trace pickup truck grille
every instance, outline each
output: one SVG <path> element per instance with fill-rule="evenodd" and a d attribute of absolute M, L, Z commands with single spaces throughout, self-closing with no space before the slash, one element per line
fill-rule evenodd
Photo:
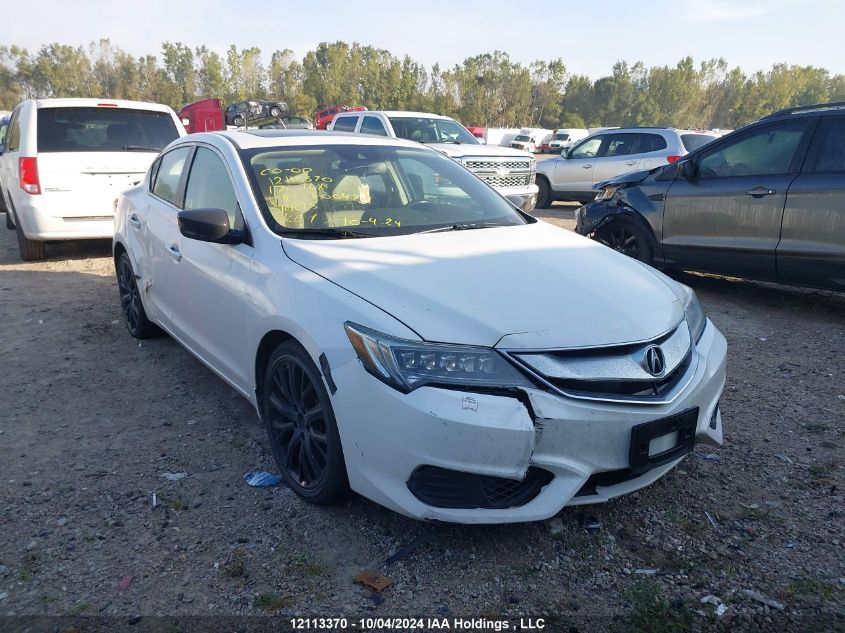
<path fill-rule="evenodd" d="M 519 187 L 528 185 L 532 183 L 531 166 L 531 159 L 489 159 L 479 158 L 463 160 L 464 166 L 493 187 Z"/>

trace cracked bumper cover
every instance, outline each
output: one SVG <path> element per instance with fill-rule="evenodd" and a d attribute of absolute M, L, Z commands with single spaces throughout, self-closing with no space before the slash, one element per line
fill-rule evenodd
<path fill-rule="evenodd" d="M 333 397 L 351 487 L 361 494 L 400 513 L 420 519 L 468 523 L 497 523 L 541 520 L 555 515 L 566 505 L 602 502 L 648 485 L 673 468 L 679 459 L 618 484 L 590 488 L 588 494 L 576 495 L 592 474 L 629 468 L 631 428 L 698 406 L 696 442 L 722 444 L 721 416 L 716 408 L 725 383 L 726 341 L 710 322 L 694 352 L 700 360 L 689 370 L 695 373 L 686 388 L 673 402 L 661 405 L 621 404 L 575 400 L 538 389 L 525 390 L 532 412 L 516 397 L 424 387 L 404 395 L 368 375 L 356 359 L 332 371 L 338 390 Z M 532 466 L 550 471 L 554 477 L 534 498 L 523 505 L 501 509 L 438 508 L 423 503 L 409 491 L 407 482 L 415 470 L 424 465 L 471 473 L 520 480 Z"/>

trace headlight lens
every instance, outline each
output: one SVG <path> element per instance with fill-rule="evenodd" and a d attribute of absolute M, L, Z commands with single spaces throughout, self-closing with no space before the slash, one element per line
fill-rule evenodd
<path fill-rule="evenodd" d="M 345 329 L 352 345 L 368 372 L 400 391 L 408 392 L 427 384 L 460 387 L 494 387 L 501 388 L 534 386 L 526 377 L 495 350 L 487 348 L 416 342 L 395 338 L 347 321 Z"/>
<path fill-rule="evenodd" d="M 618 186 L 606 186 L 599 191 L 595 197 L 595 201 L 603 201 L 612 199 L 619 188 Z"/>
<path fill-rule="evenodd" d="M 684 308 L 685 316 L 693 341 L 697 343 L 704 331 L 706 326 L 707 320 L 694 291 L 686 285 L 682 285 L 684 296 Z"/>

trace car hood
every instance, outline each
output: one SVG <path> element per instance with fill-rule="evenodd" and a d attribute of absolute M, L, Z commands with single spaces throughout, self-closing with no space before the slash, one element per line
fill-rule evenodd
<path fill-rule="evenodd" d="M 651 173 L 657 169 L 662 169 L 663 166 L 650 170 L 642 170 L 624 173 L 613 178 L 594 184 L 592 188 L 596 190 L 601 189 L 607 186 L 627 185 L 634 184 L 641 182 Z"/>
<path fill-rule="evenodd" d="M 413 329 L 423 340 L 518 349 L 540 349 L 602 346 L 649 340 L 667 331 L 683 318 L 683 309 L 674 291 L 647 268 L 593 241 L 539 221 L 531 225 L 374 238 L 335 240 L 283 239 L 283 249 L 292 260 L 379 307 Z"/>
<path fill-rule="evenodd" d="M 533 158 L 533 155 L 528 152 L 508 147 L 493 145 L 478 145 L 443 143 L 426 143 L 425 146 L 436 150 L 452 158 L 459 158 L 472 156 L 489 157 L 519 157 L 524 158 L 528 157 Z"/>

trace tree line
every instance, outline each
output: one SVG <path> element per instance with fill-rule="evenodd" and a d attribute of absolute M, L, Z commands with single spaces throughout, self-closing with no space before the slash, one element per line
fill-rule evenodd
<path fill-rule="evenodd" d="M 514 61 L 503 51 L 475 55 L 448 69 L 436 64 L 428 68 L 407 56 L 400 58 L 383 49 L 347 42 L 322 43 L 298 60 L 291 49 L 275 50 L 267 60 L 260 48 L 229 47 L 224 56 L 203 46 L 193 48 L 180 42 L 163 42 L 160 55 L 131 55 L 105 38 L 86 47 L 52 43 L 32 52 L 15 45 L 0 46 L 0 109 L 10 109 L 22 99 L 33 97 L 98 97 L 156 101 L 177 108 L 203 97 L 217 97 L 227 103 L 250 98 L 271 98 L 287 101 L 294 113 L 310 116 L 317 108 L 332 105 L 364 105 L 371 109 L 386 109 L 431 111 L 455 117 L 467 125 L 510 127 L 537 125 L 547 128 L 609 126 L 672 126 L 691 129 L 736 128 L 781 108 L 828 101 L 845 101 L 845 76 L 818 67 L 776 64 L 769 70 L 748 74 L 719 58 L 698 63 L 688 56 L 673 66 L 646 67 L 641 63 L 617 62 L 609 75 L 594 80 L 587 76 L 569 73 L 562 59 L 537 60 L 527 65 Z"/>

